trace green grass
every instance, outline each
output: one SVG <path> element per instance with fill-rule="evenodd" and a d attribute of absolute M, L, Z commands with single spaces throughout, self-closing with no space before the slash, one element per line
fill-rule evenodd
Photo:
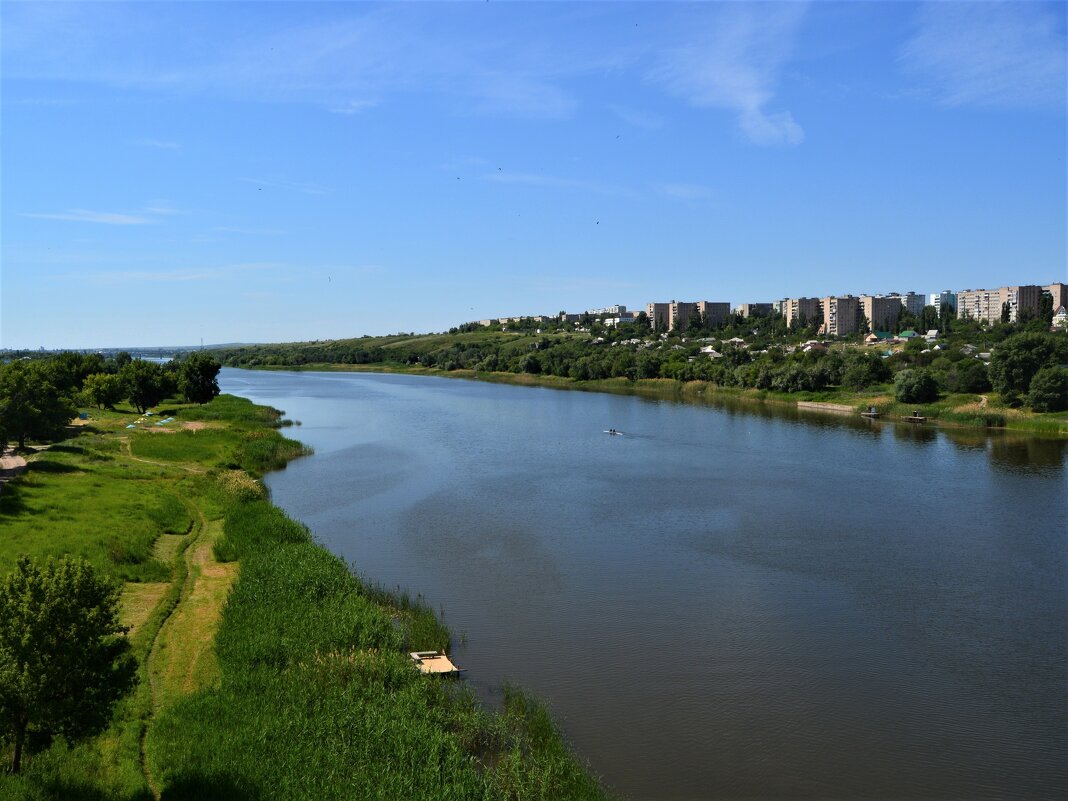
<path fill-rule="evenodd" d="M 216 644 L 222 675 L 221 685 L 178 701 L 153 725 L 148 742 L 154 773 L 161 780 L 164 799 L 386 799 L 409 798 L 477 799 L 601 799 L 604 792 L 569 752 L 543 706 L 518 692 L 507 694 L 504 715 L 494 716 L 481 709 L 463 684 L 421 675 L 410 663 L 406 651 L 443 647 L 448 632 L 423 604 L 364 585 L 341 560 L 313 542 L 306 528 L 262 500 L 231 507 L 216 554 L 241 560 L 241 575 L 226 605 Z"/>
<path fill-rule="evenodd" d="M 163 532 L 184 532 L 172 565 L 154 562 L 173 582 L 131 642 L 141 665 L 139 687 L 117 707 L 111 726 L 102 734 L 70 748 L 62 742 L 34 745 L 21 777 L 0 776 L 0 798 L 147 801 L 153 797 L 141 765 L 142 743 L 150 772 L 164 799 L 602 799 L 605 793 L 567 748 L 544 706 L 515 689 L 506 693 L 503 715 L 487 713 L 462 683 L 421 675 L 410 662 L 406 651 L 446 648 L 450 632 L 423 602 L 366 584 L 342 561 L 314 542 L 308 530 L 269 503 L 262 485 L 247 474 L 277 467 L 304 449 L 274 431 L 280 415 L 261 411 L 242 399 L 222 398 L 207 406 L 160 411 L 220 423 L 195 433 L 157 434 L 125 429 L 130 411 L 94 415 L 94 427 L 57 449 L 0 495 L 0 523 L 18 535 L 0 542 L 0 559 L 13 560 L 18 544 L 36 555 L 86 550 L 112 577 L 142 577 L 152 574 L 151 542 Z M 152 692 L 148 666 L 157 667 L 163 622 L 183 612 L 182 589 L 190 572 L 182 553 L 200 529 L 190 513 L 199 508 L 214 532 L 223 520 L 216 558 L 240 561 L 239 578 L 227 598 L 217 632 L 211 686 L 188 695 Z"/>

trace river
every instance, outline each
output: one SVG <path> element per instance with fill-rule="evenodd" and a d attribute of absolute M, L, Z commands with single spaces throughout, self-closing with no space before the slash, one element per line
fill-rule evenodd
<path fill-rule="evenodd" d="M 529 687 L 547 701 L 572 745 L 609 787 L 631 799 L 1049 799 L 1068 796 L 1068 453 L 1063 442 L 803 414 L 791 408 L 744 405 L 702 406 L 632 397 L 403 375 L 222 371 L 222 389 L 279 408 L 302 424 L 285 432 L 314 447 L 316 454 L 266 478 L 275 501 L 372 581 L 422 594 L 455 633 L 452 655 L 478 693 L 492 704 L 505 680 Z"/>

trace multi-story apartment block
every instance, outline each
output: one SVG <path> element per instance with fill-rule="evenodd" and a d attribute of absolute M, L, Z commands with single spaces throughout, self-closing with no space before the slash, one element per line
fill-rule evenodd
<path fill-rule="evenodd" d="M 1001 321 L 1002 313 L 1002 299 L 1000 290 L 974 289 L 967 289 L 957 293 L 957 318 L 968 318 L 993 324 Z"/>
<path fill-rule="evenodd" d="M 789 299 L 781 299 L 771 303 L 773 315 L 781 316 L 785 316 L 787 307 L 789 303 Z"/>
<path fill-rule="evenodd" d="M 616 317 L 621 315 L 627 313 L 627 306 L 618 304 L 600 308 L 587 310 L 586 313 L 593 317 L 604 316 Z"/>
<path fill-rule="evenodd" d="M 925 296 L 911 291 L 900 297 L 900 302 L 909 312 L 918 317 L 922 317 L 923 311 L 925 304 Z"/>
<path fill-rule="evenodd" d="M 928 305 L 933 306 L 940 316 L 944 306 L 955 311 L 957 307 L 957 294 L 948 290 L 937 293 L 930 294 Z"/>
<path fill-rule="evenodd" d="M 823 332 L 830 336 L 840 336 L 858 332 L 861 312 L 859 298 L 851 295 L 845 296 L 830 296 L 822 299 L 823 313 Z"/>
<path fill-rule="evenodd" d="M 767 316 L 773 315 L 773 308 L 774 304 L 770 303 L 748 303 L 739 305 L 737 310 L 740 315 L 745 318 Z"/>
<path fill-rule="evenodd" d="M 1062 307 L 1068 307 L 1068 285 L 1061 283 L 1055 283 L 1044 287 L 1044 291 L 1052 296 L 1054 313 Z"/>
<path fill-rule="evenodd" d="M 668 330 L 672 319 L 672 306 L 676 301 L 672 301 L 667 303 L 658 303 L 654 302 L 646 304 L 646 312 L 649 324 L 654 330 Z"/>
<path fill-rule="evenodd" d="M 900 296 L 861 296 L 860 301 L 862 314 L 867 320 L 872 332 L 881 331 L 889 331 L 893 329 L 900 315 L 903 305 L 900 300 Z"/>
<path fill-rule="evenodd" d="M 804 324 L 810 324 L 823 318 L 823 311 L 820 299 L 816 298 L 791 298 L 783 301 L 784 315 L 788 326 L 792 325 L 795 320 L 799 319 Z"/>
<path fill-rule="evenodd" d="M 700 311 L 706 325 L 712 327 L 720 325 L 727 319 L 730 313 L 730 303 L 705 301 L 691 302 L 681 302 L 673 300 L 668 303 L 647 303 L 646 312 L 651 326 L 669 331 L 676 330 L 685 330 L 690 317 L 695 311 Z"/>
<path fill-rule="evenodd" d="M 1000 290 L 1003 296 L 1003 303 L 1008 304 L 1010 322 L 1037 317 L 1041 310 L 1041 303 L 1044 287 L 1033 285 L 1020 285 L 1016 286 L 1004 287 Z"/>
<path fill-rule="evenodd" d="M 723 324 L 729 318 L 731 311 L 730 302 L 719 302 L 699 301 L 693 304 L 700 312 L 707 327 L 716 327 Z"/>
<path fill-rule="evenodd" d="M 1041 308 L 1041 300 L 1044 288 L 1036 285 L 1005 286 L 995 290 L 978 289 L 959 292 L 957 296 L 958 301 L 957 314 L 959 318 L 970 318 L 994 324 L 1002 320 L 1003 310 L 1007 305 L 1009 322 L 1015 322 L 1020 319 L 1021 315 L 1025 318 L 1036 316 Z"/>

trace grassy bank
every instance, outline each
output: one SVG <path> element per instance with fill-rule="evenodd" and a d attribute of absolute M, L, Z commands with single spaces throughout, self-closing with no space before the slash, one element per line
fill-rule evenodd
<path fill-rule="evenodd" d="M 510 689 L 501 715 L 483 711 L 462 682 L 445 682 L 419 674 L 407 659 L 407 650 L 446 648 L 450 634 L 427 607 L 362 584 L 341 560 L 314 542 L 308 530 L 271 505 L 258 476 L 305 452 L 302 446 L 277 432 L 278 413 L 226 395 L 202 407 L 172 405 L 160 410 L 175 422 L 159 428 L 151 421 L 132 429 L 133 410 L 99 413 L 68 440 L 40 454 L 0 497 L 0 518 L 7 536 L 0 546 L 0 563 L 7 570 L 21 551 L 38 557 L 78 552 L 125 586 L 122 611 L 140 666 L 140 685 L 119 707 L 107 732 L 75 745 L 37 742 L 21 776 L 0 776 L 0 799 L 104 799 L 473 798 L 604 798 L 602 790 L 565 747 L 541 703 Z"/>
<path fill-rule="evenodd" d="M 681 381 L 665 378 L 638 379 L 612 378 L 586 381 L 553 375 L 465 370 L 447 370 L 400 364 L 355 365 L 322 363 L 290 367 L 265 367 L 256 369 L 312 371 L 365 372 L 429 375 L 528 386 L 619 394 L 694 403 L 714 403 L 719 400 L 758 404 L 776 404 L 795 407 L 801 402 L 825 403 L 829 406 L 848 406 L 856 415 L 874 405 L 883 420 L 902 421 L 918 409 L 929 425 L 1000 429 L 1041 436 L 1068 438 L 1068 412 L 1040 414 L 1002 404 L 996 393 L 976 394 L 949 394 L 929 404 L 905 404 L 894 401 L 892 385 L 878 385 L 858 393 L 838 388 L 815 392 L 789 393 L 721 386 L 705 381 Z"/>

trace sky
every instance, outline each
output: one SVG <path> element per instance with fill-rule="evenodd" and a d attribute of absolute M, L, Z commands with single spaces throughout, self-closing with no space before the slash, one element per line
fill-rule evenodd
<path fill-rule="evenodd" d="M 311 340 L 410 331 L 440 331 L 469 320 L 671 300 L 765 302 L 784 297 L 958 289 L 1068 280 L 1068 154 L 1065 4 L 1036 2 L 494 3 L 3 3 L 0 7 L 0 348 L 148 346 Z"/>

